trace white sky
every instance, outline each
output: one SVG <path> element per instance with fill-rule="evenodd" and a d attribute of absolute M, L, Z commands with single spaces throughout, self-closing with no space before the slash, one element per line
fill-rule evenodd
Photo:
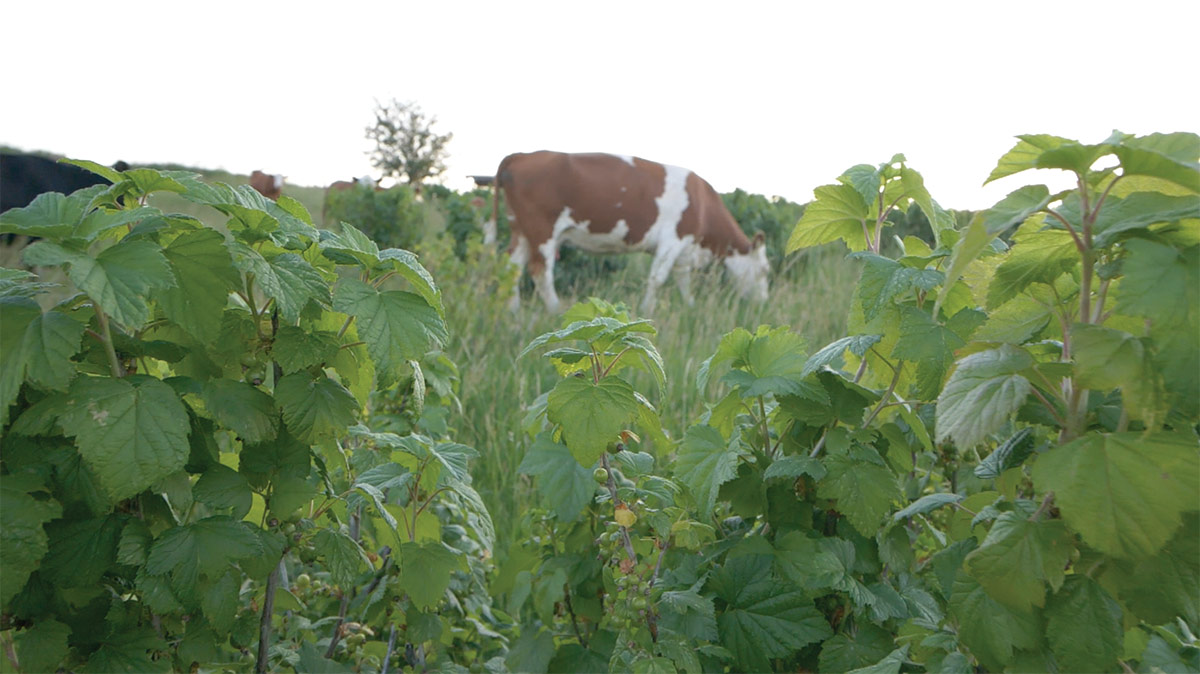
<path fill-rule="evenodd" d="M 1132 133 L 1200 131 L 1200 4 L 1197 0 L 921 2 L 708 2 L 606 1 L 236 2 L 39 2 L 0 2 L 0 59 L 5 85 L 0 100 L 0 143 L 100 161 L 171 162 L 247 173 L 256 168 L 287 175 L 290 182 L 317 186 L 371 172 L 364 135 L 376 99 L 413 100 L 439 119 L 436 130 L 454 132 L 445 182 L 459 190 L 469 185 L 466 174 L 491 174 L 504 154 L 541 149 L 620 152 L 691 168 L 723 192 L 737 187 L 802 202 L 852 164 L 882 162 L 901 151 L 946 208 L 984 208 L 1034 176 L 1007 178 L 983 189 L 979 186 L 1019 133 L 1052 133 L 1098 143 L 1115 128 Z"/>

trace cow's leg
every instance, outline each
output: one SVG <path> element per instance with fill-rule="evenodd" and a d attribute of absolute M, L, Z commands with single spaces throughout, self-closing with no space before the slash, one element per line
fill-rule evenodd
<path fill-rule="evenodd" d="M 510 261 L 518 268 L 517 277 L 517 282 L 513 290 L 513 294 L 509 303 L 509 309 L 515 313 L 520 307 L 520 282 L 521 276 L 526 266 L 530 261 L 530 253 L 531 247 L 527 239 L 522 235 L 514 234 L 509 247 Z"/>
<path fill-rule="evenodd" d="M 641 311 L 643 315 L 651 315 L 656 305 L 657 289 L 665 283 L 682 250 L 682 247 L 660 247 L 656 253 L 651 265 L 646 291 L 641 304 Z"/>
<path fill-rule="evenodd" d="M 691 292 L 691 277 L 692 265 L 681 258 L 672 271 L 681 295 L 689 307 L 693 307 L 696 304 Z"/>
<path fill-rule="evenodd" d="M 541 296 L 548 310 L 553 313 L 558 313 L 560 306 L 560 301 L 554 286 L 554 268 L 558 250 L 558 240 L 553 237 L 538 247 L 530 264 L 530 272 L 537 290 Z"/>

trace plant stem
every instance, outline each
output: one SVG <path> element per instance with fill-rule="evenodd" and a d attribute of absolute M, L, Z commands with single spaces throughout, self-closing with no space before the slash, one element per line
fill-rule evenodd
<path fill-rule="evenodd" d="M 1038 509 L 1031 515 L 1030 520 L 1037 523 L 1041 518 L 1049 508 L 1054 499 L 1054 492 L 1052 491 L 1046 494 Z"/>
<path fill-rule="evenodd" d="M 391 656 L 393 655 L 396 638 L 396 625 L 392 623 L 385 656 L 382 664 L 380 674 L 387 674 Z"/>
<path fill-rule="evenodd" d="M 272 629 L 271 620 L 273 615 L 274 595 L 278 586 L 280 574 L 280 566 L 283 562 L 281 557 L 280 563 L 271 572 L 268 577 L 259 628 L 259 640 L 255 670 L 256 674 L 265 674 L 268 670 L 268 653 Z"/>
<path fill-rule="evenodd" d="M 93 302 L 95 312 L 103 337 L 102 339 L 109 362 L 111 371 L 114 378 L 123 378 L 126 374 L 124 368 L 121 363 L 116 354 L 112 339 L 109 319 L 103 310 Z"/>
<path fill-rule="evenodd" d="M 342 629 L 351 598 L 354 593 L 349 589 L 343 588 L 341 601 L 339 606 L 338 619 L 335 625 L 328 649 L 325 654 L 325 658 L 332 658 L 342 635 Z M 360 509 L 356 509 L 349 517 L 349 534 L 357 544 L 359 537 Z"/>
<path fill-rule="evenodd" d="M 606 482 L 606 486 L 609 492 L 614 508 L 621 503 L 617 493 L 608 458 L 607 451 L 601 457 L 601 462 L 608 475 Z M 624 547 L 626 551 L 628 559 L 632 562 L 636 562 L 636 554 L 634 550 L 626 527 L 620 526 Z"/>
<path fill-rule="evenodd" d="M 886 401 L 891 397 L 898 383 L 902 371 L 903 361 L 898 366 L 894 368 L 894 375 L 887 389 L 877 405 L 863 422 L 861 427 L 864 428 L 868 426 L 881 411 L 885 406 Z"/>

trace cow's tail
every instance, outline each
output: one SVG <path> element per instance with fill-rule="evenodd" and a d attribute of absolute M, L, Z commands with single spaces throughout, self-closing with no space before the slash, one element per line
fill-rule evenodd
<path fill-rule="evenodd" d="M 500 164 L 494 177 L 491 184 L 492 192 L 492 210 L 491 219 L 483 224 L 484 242 L 487 246 L 495 243 L 497 239 L 497 235 L 499 204 L 501 197 L 501 182 L 505 175 L 506 165 L 509 161 L 509 157 L 505 157 Z"/>

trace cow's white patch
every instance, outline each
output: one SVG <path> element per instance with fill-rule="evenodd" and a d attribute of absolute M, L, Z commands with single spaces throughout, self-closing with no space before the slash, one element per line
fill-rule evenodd
<path fill-rule="evenodd" d="M 274 190 L 281 190 L 283 186 L 284 182 L 284 176 L 279 174 L 272 175 Z"/>
<path fill-rule="evenodd" d="M 615 207 L 616 208 L 621 208 L 623 203 L 623 202 L 618 201 L 620 202 L 616 202 Z"/>
<path fill-rule="evenodd" d="M 642 305 L 643 313 L 651 313 L 655 304 L 658 287 L 662 285 L 685 252 L 697 245 L 693 235 L 679 237 L 678 226 L 689 204 L 689 200 L 686 187 L 691 171 L 676 166 L 664 165 L 665 170 L 663 192 L 655 201 L 658 208 L 658 216 L 641 241 L 637 245 L 637 249 L 654 252 L 654 256 Z"/>
<path fill-rule="evenodd" d="M 563 232 L 562 241 L 570 244 L 574 247 L 590 253 L 621 253 L 631 249 L 624 239 L 630 230 L 625 219 L 619 219 L 609 232 L 598 233 L 592 232 L 586 227 L 571 228 Z"/>
<path fill-rule="evenodd" d="M 627 191 L 627 187 L 623 186 L 619 190 L 623 193 Z"/>
<path fill-rule="evenodd" d="M 764 303 L 768 298 L 768 277 L 770 268 L 765 245 L 754 246 L 748 253 L 728 255 L 724 260 L 726 268 L 742 296 Z"/>
<path fill-rule="evenodd" d="M 634 159 L 631 155 L 614 154 L 614 156 L 629 164 L 630 166 L 634 166 Z"/>

